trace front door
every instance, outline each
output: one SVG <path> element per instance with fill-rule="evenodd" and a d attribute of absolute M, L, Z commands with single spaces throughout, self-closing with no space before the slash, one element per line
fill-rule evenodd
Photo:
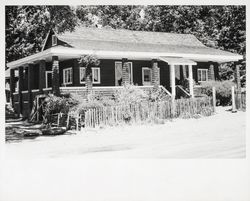
<path fill-rule="evenodd" d="M 151 85 L 152 83 L 152 69 L 147 67 L 143 67 L 142 70 L 142 84 L 145 86 Z"/>

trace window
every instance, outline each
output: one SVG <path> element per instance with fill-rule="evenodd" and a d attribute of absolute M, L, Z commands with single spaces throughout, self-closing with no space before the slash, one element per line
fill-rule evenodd
<path fill-rule="evenodd" d="M 129 75 L 129 79 L 130 83 L 133 83 L 133 75 L 132 62 L 128 62 L 128 67 L 129 73 L 128 71 Z"/>
<path fill-rule="evenodd" d="M 85 78 L 86 72 L 86 68 L 84 67 L 80 67 L 80 83 L 83 84 L 86 82 Z"/>
<path fill-rule="evenodd" d="M 92 83 L 95 84 L 100 84 L 100 68 L 94 67 L 92 67 Z M 85 84 L 86 82 L 85 78 L 86 74 L 86 67 L 80 67 L 80 82 L 81 84 Z"/>
<path fill-rule="evenodd" d="M 115 64 L 115 76 L 116 86 L 118 86 L 122 84 L 122 62 L 118 61 L 116 61 Z M 128 69 L 129 81 L 132 85 L 133 82 L 133 69 L 132 62 L 127 62 L 128 66 Z"/>
<path fill-rule="evenodd" d="M 208 69 L 198 69 L 198 82 L 201 82 L 209 80 L 208 79 Z"/>
<path fill-rule="evenodd" d="M 151 85 L 151 82 L 152 72 L 151 68 L 145 67 L 143 67 L 142 70 L 142 84 L 145 85 Z"/>
<path fill-rule="evenodd" d="M 52 46 L 58 45 L 57 44 L 57 37 L 54 35 L 52 35 Z"/>
<path fill-rule="evenodd" d="M 95 84 L 100 84 L 100 68 L 92 67 L 92 83 Z"/>
<path fill-rule="evenodd" d="M 72 68 L 66 68 L 68 69 L 64 69 L 63 72 L 63 84 L 67 85 L 68 84 L 72 84 Z"/>
<path fill-rule="evenodd" d="M 46 88 L 48 88 L 52 87 L 52 71 L 46 71 L 46 77 L 45 75 L 46 84 Z"/>

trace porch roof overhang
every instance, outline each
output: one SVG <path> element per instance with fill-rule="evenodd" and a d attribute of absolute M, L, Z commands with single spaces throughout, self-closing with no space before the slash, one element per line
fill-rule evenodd
<path fill-rule="evenodd" d="M 196 62 L 189 59 L 177 57 L 159 57 L 159 59 L 163 61 L 168 63 L 170 65 L 197 65 L 197 63 Z"/>
<path fill-rule="evenodd" d="M 167 62 L 175 62 L 187 65 L 187 61 L 190 65 L 194 65 L 195 61 L 211 61 L 221 63 L 227 62 L 236 61 L 243 59 L 242 55 L 213 55 L 205 54 L 183 53 L 157 52 L 137 51 L 120 51 L 85 49 L 80 49 L 68 47 L 58 46 L 54 47 L 50 48 L 30 56 L 25 57 L 21 59 L 8 63 L 7 62 L 7 67 L 13 69 L 17 68 L 21 66 L 25 66 L 31 63 L 36 63 L 42 60 L 51 61 L 53 56 L 59 56 L 59 60 L 61 61 L 69 59 L 79 58 L 81 55 L 92 54 L 97 56 L 101 59 L 118 59 L 127 58 L 132 60 L 134 59 L 143 60 L 158 59 L 163 60 L 167 58 Z"/>

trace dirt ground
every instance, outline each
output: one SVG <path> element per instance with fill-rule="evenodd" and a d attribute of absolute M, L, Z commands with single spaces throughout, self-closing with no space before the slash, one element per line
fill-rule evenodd
<path fill-rule="evenodd" d="M 44 159 L 53 158 L 142 158 L 244 158 L 246 154 L 245 140 L 246 134 L 245 130 L 246 126 L 246 113 L 241 111 L 234 113 L 230 112 L 228 107 L 218 107 L 215 115 L 208 117 L 204 117 L 197 119 L 175 119 L 164 124 L 154 125 L 135 125 L 105 128 L 101 129 L 88 129 L 75 133 L 69 131 L 66 135 L 50 137 L 41 136 L 36 138 L 16 139 L 11 138 L 7 141 L 5 149 L 6 157 L 11 159 L 34 158 L 40 158 Z M 12 124 L 6 124 L 6 127 L 14 127 L 18 125 L 23 126 L 19 122 Z"/>

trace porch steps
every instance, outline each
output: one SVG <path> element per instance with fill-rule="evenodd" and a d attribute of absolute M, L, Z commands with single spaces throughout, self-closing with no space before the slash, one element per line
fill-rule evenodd
<path fill-rule="evenodd" d="M 189 93 L 181 86 L 180 85 L 176 85 L 176 98 L 190 98 L 191 97 Z"/>

